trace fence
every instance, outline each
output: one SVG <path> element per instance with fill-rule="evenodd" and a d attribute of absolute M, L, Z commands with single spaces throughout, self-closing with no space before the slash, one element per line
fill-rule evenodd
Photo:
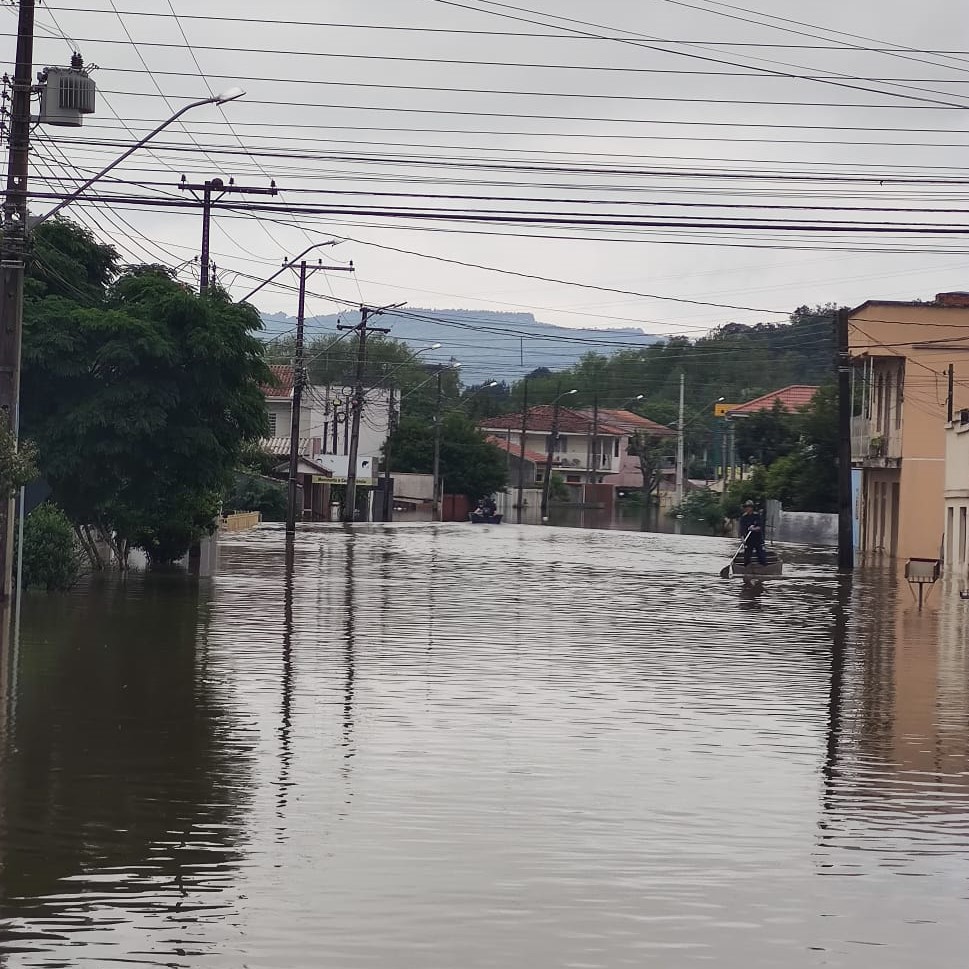
<path fill-rule="evenodd" d="M 219 530 L 227 532 L 238 532 L 250 529 L 257 526 L 261 520 L 261 516 L 260 512 L 245 512 L 241 513 L 235 513 L 222 517 L 219 522 Z"/>

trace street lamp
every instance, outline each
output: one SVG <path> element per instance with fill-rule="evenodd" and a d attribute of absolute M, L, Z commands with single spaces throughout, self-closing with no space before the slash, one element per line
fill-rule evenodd
<path fill-rule="evenodd" d="M 441 409 L 443 397 L 442 375 L 444 370 L 449 368 L 456 370 L 461 367 L 461 363 L 452 363 L 448 365 L 439 367 L 436 374 L 437 384 L 437 392 L 434 422 L 434 443 L 432 481 L 432 520 L 441 521 L 440 492 L 440 454 L 441 432 Z"/>
<path fill-rule="evenodd" d="M 7 197 L 4 207 L 4 229 L 14 226 L 14 231 L 4 233 L 0 263 L 0 397 L 0 422 L 6 423 L 15 439 L 19 436 L 20 414 L 19 393 L 23 320 L 24 261 L 23 256 L 28 228 L 26 193 L 30 139 L 29 100 L 23 101 L 23 90 L 18 94 L 17 84 L 23 82 L 23 70 L 29 75 L 33 36 L 20 35 L 18 42 L 13 128 L 8 164 Z M 242 88 L 233 87 L 215 96 L 188 103 L 63 199 L 51 210 L 31 223 L 31 230 L 55 216 L 96 182 L 188 111 L 207 104 L 223 104 L 244 96 Z M 9 597 L 12 575 L 13 525 L 13 498 L 0 509 L 0 599 Z M 23 514 L 23 490 L 20 497 L 21 525 Z M 15 196 L 11 186 L 22 188 Z"/>
<path fill-rule="evenodd" d="M 565 397 L 576 394 L 578 390 L 574 388 L 556 396 L 552 404 L 553 409 L 550 434 L 547 444 L 546 463 L 541 504 L 541 516 L 543 521 L 547 521 L 553 453 L 558 434 L 559 402 Z"/>
<path fill-rule="evenodd" d="M 87 180 L 52 209 L 33 223 L 33 228 L 48 220 L 77 199 L 81 194 L 161 132 L 189 111 L 197 107 L 213 104 L 224 104 L 245 96 L 245 91 L 238 87 L 233 87 L 221 93 L 208 98 L 196 100 L 185 105 L 133 145 L 113 161 Z"/>

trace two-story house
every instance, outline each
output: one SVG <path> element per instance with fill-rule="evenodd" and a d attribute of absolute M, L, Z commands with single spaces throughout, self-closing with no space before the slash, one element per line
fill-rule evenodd
<path fill-rule="evenodd" d="M 302 395 L 300 421 L 300 454 L 313 458 L 336 476 L 347 475 L 351 416 L 351 390 L 347 387 L 322 387 L 311 384 L 305 387 Z M 358 449 L 358 477 L 373 478 L 388 432 L 390 417 L 390 391 L 386 388 L 368 388 L 365 392 L 360 424 L 360 437 Z M 262 445 L 272 453 L 282 455 L 289 454 L 292 419 L 294 369 L 290 366 L 274 365 L 271 369 L 275 379 L 275 385 L 263 387 L 270 433 Z"/>
<path fill-rule="evenodd" d="M 619 472 L 624 431 L 600 416 L 597 429 L 593 419 L 584 412 L 562 407 L 558 408 L 558 433 L 552 441 L 553 406 L 539 405 L 528 410 L 525 416 L 525 450 L 534 455 L 547 455 L 551 447 L 553 471 L 560 474 L 568 487 L 578 494 L 586 480 L 600 484 L 606 477 Z M 519 413 L 483 419 L 479 424 L 481 431 L 502 439 L 514 454 L 521 448 L 523 415 Z M 540 484 L 544 481 L 545 462 L 536 462 L 535 483 Z"/>
<path fill-rule="evenodd" d="M 899 558 L 940 558 L 945 524 L 945 439 L 948 410 L 957 413 L 969 404 L 969 293 L 941 293 L 929 302 L 868 301 L 849 312 L 849 349 L 853 379 L 852 462 L 861 479 L 858 494 L 859 546 L 864 553 L 880 553 Z M 952 373 L 950 398 L 949 367 Z"/>

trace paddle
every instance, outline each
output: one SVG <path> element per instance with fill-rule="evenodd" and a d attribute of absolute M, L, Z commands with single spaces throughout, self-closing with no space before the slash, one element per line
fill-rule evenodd
<path fill-rule="evenodd" d="M 730 575 L 732 564 L 738 553 L 745 548 L 749 534 L 750 534 L 749 529 L 740 546 L 733 554 L 729 562 L 719 573 L 720 578 L 728 578 Z"/>

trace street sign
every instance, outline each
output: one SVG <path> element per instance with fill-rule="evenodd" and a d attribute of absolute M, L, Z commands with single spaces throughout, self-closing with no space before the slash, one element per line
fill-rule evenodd
<path fill-rule="evenodd" d="M 723 402 L 714 404 L 714 417 L 723 417 L 731 411 L 741 406 L 741 404 L 735 403 L 721 403 Z"/>
<path fill-rule="evenodd" d="M 376 483 L 376 479 L 371 477 L 359 477 L 355 480 L 358 487 L 373 487 Z M 332 485 L 346 485 L 348 480 L 346 476 L 332 476 L 334 477 L 322 479 L 326 482 Z"/>

